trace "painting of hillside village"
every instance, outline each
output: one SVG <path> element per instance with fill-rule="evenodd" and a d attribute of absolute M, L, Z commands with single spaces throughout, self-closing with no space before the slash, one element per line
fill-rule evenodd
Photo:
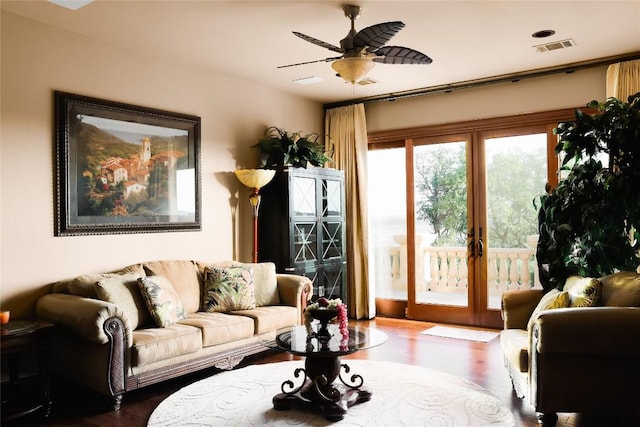
<path fill-rule="evenodd" d="M 193 215 L 194 209 L 193 174 L 191 174 L 192 182 L 187 185 L 188 189 L 180 198 L 180 171 L 194 171 L 190 165 L 188 131 L 91 116 L 79 115 L 76 138 L 77 144 L 76 168 L 77 180 L 77 216 L 128 217 L 153 217 L 171 215 Z"/>

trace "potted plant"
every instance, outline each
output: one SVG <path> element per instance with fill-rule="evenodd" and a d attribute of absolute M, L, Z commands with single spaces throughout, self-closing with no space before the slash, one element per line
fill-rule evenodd
<path fill-rule="evenodd" d="M 314 133 L 308 134 L 303 136 L 300 132 L 289 133 L 277 127 L 273 126 L 266 129 L 264 137 L 253 147 L 259 148 L 261 155 L 261 167 L 266 168 L 281 168 L 287 165 L 294 167 L 306 168 L 309 164 L 315 166 L 323 167 L 325 163 L 333 161 L 326 154 L 324 144 L 317 142 L 319 135 Z"/>
<path fill-rule="evenodd" d="M 626 103 L 611 97 L 605 103 L 591 102 L 586 106 L 592 109 L 593 114 L 577 110 L 574 121 L 559 123 L 554 132 L 560 137 L 555 152 L 563 155 L 561 172 L 567 174 L 552 191 L 540 197 L 539 226 L 540 235 L 537 251 L 538 263 L 548 270 L 539 272 L 544 289 L 561 288 L 568 277 L 574 275 L 593 277 L 601 277 L 617 271 L 635 271 L 640 264 L 639 250 L 640 224 L 640 93 L 629 97 Z"/>

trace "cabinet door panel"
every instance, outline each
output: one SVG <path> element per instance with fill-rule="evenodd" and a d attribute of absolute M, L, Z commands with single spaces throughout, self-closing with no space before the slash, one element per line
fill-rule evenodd
<path fill-rule="evenodd" d="M 346 270 L 344 265 L 337 265 L 330 267 L 325 267 L 319 270 L 320 278 L 320 283 L 318 292 L 320 296 L 324 296 L 330 299 L 339 298 L 346 302 L 345 276 Z"/>
<path fill-rule="evenodd" d="M 332 216 L 337 217 L 343 217 L 342 194 L 342 181 L 329 179 L 322 179 L 322 217 L 328 217 Z"/>
<path fill-rule="evenodd" d="M 302 177 L 292 177 L 292 216 L 297 217 L 317 217 L 316 190 L 316 181 L 314 178 Z"/>
<path fill-rule="evenodd" d="M 293 228 L 293 241 L 294 245 L 293 256 L 293 262 L 296 263 L 312 261 L 317 261 L 318 257 L 317 252 L 317 241 L 318 237 L 317 232 L 317 223 L 313 222 L 297 222 L 292 224 Z"/>
<path fill-rule="evenodd" d="M 343 222 L 323 222 L 322 225 L 323 228 L 322 233 L 322 257 L 324 261 L 329 260 L 340 259 L 344 256 L 343 249 Z"/>

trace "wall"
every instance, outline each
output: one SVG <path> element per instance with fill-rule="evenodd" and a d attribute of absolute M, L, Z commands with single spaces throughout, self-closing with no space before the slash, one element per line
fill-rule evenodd
<path fill-rule="evenodd" d="M 231 76 L 142 56 L 129 50 L 51 27 L 7 13 L 1 13 L 1 102 L 0 201 L 0 307 L 12 309 L 12 318 L 32 316 L 35 298 L 47 291 L 47 283 L 85 273 L 107 271 L 145 260 L 168 259 L 224 260 L 233 258 L 245 261 L 251 260 L 251 218 L 247 199 L 249 190 L 241 185 L 231 173 L 238 167 L 257 167 L 258 152 L 251 148 L 269 125 L 321 133 L 324 119 L 322 105 Z M 202 211 L 202 232 L 161 233 L 70 237 L 54 237 L 54 151 L 53 90 L 58 90 L 137 105 L 196 115 L 202 118 L 201 151 Z M 239 199 L 238 221 L 234 221 L 231 208 Z"/>
<path fill-rule="evenodd" d="M 365 106 L 368 132 L 407 128 L 436 124 L 536 112 L 575 107 L 581 107 L 593 99 L 604 101 L 606 96 L 606 67 L 597 67 L 568 74 L 559 74 L 523 80 L 513 83 L 507 83 L 462 90 L 452 92 L 367 104 Z"/>

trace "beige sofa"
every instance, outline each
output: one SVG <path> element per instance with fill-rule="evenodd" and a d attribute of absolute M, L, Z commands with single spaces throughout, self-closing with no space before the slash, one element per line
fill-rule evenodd
<path fill-rule="evenodd" d="M 500 339 L 506 365 L 518 397 L 526 398 L 538 414 L 541 426 L 554 426 L 557 420 L 557 412 L 586 413 L 602 413 L 612 416 L 610 425 L 625 425 L 614 417 L 625 416 L 635 420 L 640 414 L 640 306 L 640 274 L 633 272 L 620 272 L 597 280 L 601 285 L 593 306 L 552 308 L 544 307 L 542 290 L 524 290 L 505 292 L 502 299 L 502 312 L 504 324 Z M 569 279 L 563 290 L 570 286 Z"/>
<path fill-rule="evenodd" d="M 67 380 L 83 385 L 112 398 L 113 409 L 118 410 L 125 392 L 208 367 L 231 369 L 246 356 L 267 350 L 265 343 L 274 340 L 278 330 L 302 323 L 302 314 L 311 295 L 312 285 L 307 277 L 277 273 L 273 263 L 243 264 L 252 273 L 255 286 L 255 308 L 222 312 L 203 312 L 203 287 L 205 283 L 205 274 L 212 265 L 228 267 L 230 263 L 211 263 L 183 260 L 140 262 L 109 274 L 89 274 L 53 284 L 51 293 L 40 298 L 36 305 L 37 317 L 56 324 L 52 341 L 52 367 L 55 373 Z M 171 285 L 187 317 L 165 327 L 158 327 L 149 310 L 138 278 L 158 280 L 158 275 L 166 278 Z"/>

